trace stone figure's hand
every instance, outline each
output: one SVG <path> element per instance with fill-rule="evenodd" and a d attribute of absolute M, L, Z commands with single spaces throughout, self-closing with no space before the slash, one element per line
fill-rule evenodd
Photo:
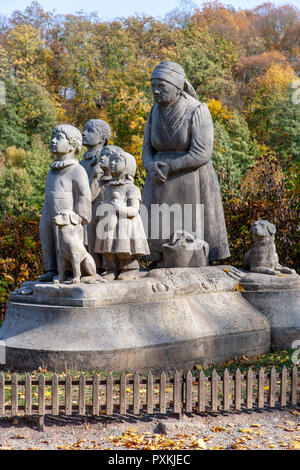
<path fill-rule="evenodd" d="M 92 176 L 92 179 L 94 179 L 100 176 L 101 176 L 101 175 L 103 172 L 99 164 L 97 164 L 94 169 Z"/>
<path fill-rule="evenodd" d="M 162 162 L 154 162 L 151 167 L 149 172 L 152 179 L 156 184 L 161 184 L 165 183 L 166 180 L 168 175 L 168 165 Z"/>
<path fill-rule="evenodd" d="M 127 217 L 127 207 L 119 201 L 117 200 L 115 200 L 111 202 L 111 203 L 115 210 L 117 214 L 118 214 L 122 216 Z"/>

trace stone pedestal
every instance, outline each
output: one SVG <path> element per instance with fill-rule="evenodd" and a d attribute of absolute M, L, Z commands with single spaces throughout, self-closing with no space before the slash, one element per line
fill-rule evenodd
<path fill-rule="evenodd" d="M 78 285 L 65 284 L 26 283 L 22 290 L 11 296 L 6 317 L 0 332 L 0 340 L 6 344 L 6 368 L 23 370 L 46 367 L 50 370 L 78 369 L 137 370 L 169 368 L 173 366 L 184 367 L 196 363 L 205 364 L 232 359 L 244 355 L 254 355 L 268 351 L 270 347 L 270 327 L 268 321 L 259 311 L 248 303 L 236 287 L 244 274 L 234 268 L 228 267 L 179 268 L 154 270 L 142 278 L 135 281 L 96 282 L 92 284 L 82 283 Z"/>
<path fill-rule="evenodd" d="M 269 320 L 271 328 L 271 344 L 273 349 L 282 350 L 291 348 L 293 341 L 300 340 L 300 278 L 297 274 L 291 275 L 287 275 L 283 274 L 276 276 L 252 273 L 247 275 L 241 280 L 241 284 L 244 290 L 243 296 L 251 305 L 257 309 Z"/>

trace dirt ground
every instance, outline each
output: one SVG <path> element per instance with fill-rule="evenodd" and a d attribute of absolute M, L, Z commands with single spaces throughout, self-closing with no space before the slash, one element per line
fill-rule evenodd
<path fill-rule="evenodd" d="M 160 449 L 219 450 L 271 450 L 300 450 L 300 413 L 299 409 L 274 410 L 270 411 L 199 416 L 184 417 L 180 421 L 176 417 L 130 418 L 105 418 L 53 417 L 45 417 L 45 431 L 38 431 L 38 422 L 36 418 L 0 418 L 0 450 L 90 450 L 141 449 L 156 450 Z"/>

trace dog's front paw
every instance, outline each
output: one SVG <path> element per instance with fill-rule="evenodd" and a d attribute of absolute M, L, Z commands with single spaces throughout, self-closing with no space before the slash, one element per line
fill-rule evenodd
<path fill-rule="evenodd" d="M 277 271 L 273 269 L 268 268 L 265 270 L 265 274 L 274 275 L 278 274 L 277 273 Z"/>
<path fill-rule="evenodd" d="M 71 283 L 73 284 L 77 284 L 80 283 L 80 277 L 75 277 L 71 279 Z"/>
<path fill-rule="evenodd" d="M 279 272 L 285 274 L 296 274 L 296 271 L 293 269 L 286 267 L 280 267 Z"/>

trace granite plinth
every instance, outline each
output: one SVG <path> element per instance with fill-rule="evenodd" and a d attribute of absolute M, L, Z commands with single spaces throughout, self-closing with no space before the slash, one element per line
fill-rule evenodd
<path fill-rule="evenodd" d="M 251 305 L 257 309 L 269 320 L 271 328 L 271 344 L 273 349 L 280 350 L 291 348 L 293 342 L 300 339 L 300 276 L 296 274 L 281 274 L 276 276 L 252 273 L 243 277 L 241 284 L 244 290 L 243 296 Z"/>
<path fill-rule="evenodd" d="M 268 320 L 255 308 L 248 303 L 236 288 L 244 273 L 230 267 L 179 268 L 155 270 L 144 277 L 134 281 L 118 281 L 80 285 L 27 283 L 27 295 L 18 293 L 11 296 L 6 317 L 0 332 L 0 340 L 6 344 L 6 368 L 20 370 L 46 367 L 50 370 L 83 369 L 140 370 L 188 366 L 194 363 L 204 364 L 231 359 L 245 354 L 252 355 L 268 351 L 270 347 L 270 328 Z"/>

